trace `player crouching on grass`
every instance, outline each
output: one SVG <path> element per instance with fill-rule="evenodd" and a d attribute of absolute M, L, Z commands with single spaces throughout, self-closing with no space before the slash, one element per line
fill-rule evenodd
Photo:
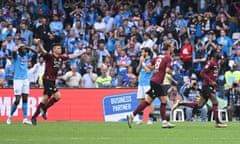
<path fill-rule="evenodd" d="M 200 108 L 205 104 L 207 103 L 208 99 L 210 99 L 212 103 L 213 107 L 213 112 L 214 118 L 216 122 L 216 127 L 219 128 L 223 128 L 227 127 L 227 125 L 220 122 L 218 115 L 218 102 L 216 96 L 216 83 L 220 68 L 221 64 L 221 60 L 222 58 L 219 52 L 216 51 L 218 50 L 212 50 L 211 54 L 211 58 L 206 64 L 203 68 L 200 73 L 200 77 L 201 76 L 203 81 L 201 95 L 200 100 L 197 102 L 183 102 L 177 101 L 177 103 L 172 107 L 172 111 L 176 109 L 179 105 L 186 106 L 193 108 Z"/>
<path fill-rule="evenodd" d="M 32 117 L 31 121 L 33 125 L 37 125 L 37 116 L 41 113 L 43 118 L 46 120 L 47 118 L 46 114 L 47 110 L 57 102 L 60 100 L 61 96 L 61 95 L 57 88 L 56 87 L 55 82 L 56 84 L 57 74 L 59 69 L 64 61 L 78 57 L 79 57 L 85 53 L 86 52 L 82 53 L 65 55 L 62 54 L 62 48 L 60 44 L 54 44 L 52 49 L 52 53 L 51 54 L 49 53 L 44 49 L 40 39 L 34 39 L 34 41 L 37 45 L 39 50 L 40 50 L 44 57 L 46 64 L 45 73 L 44 71 L 43 80 L 44 91 L 43 94 L 44 94 L 41 102 L 38 106 L 36 111 Z"/>

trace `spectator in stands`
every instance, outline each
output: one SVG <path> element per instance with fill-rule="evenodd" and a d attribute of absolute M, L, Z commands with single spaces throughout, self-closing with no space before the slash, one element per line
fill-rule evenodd
<path fill-rule="evenodd" d="M 0 67 L 0 88 L 4 88 L 4 84 L 6 80 L 5 77 L 6 77 L 5 74 L 4 68 Z"/>
<path fill-rule="evenodd" d="M 122 83 L 123 87 L 136 87 L 137 85 L 137 77 L 133 72 L 133 68 L 130 64 L 130 66 L 128 66 L 126 75 L 123 77 L 123 85 Z"/>
<path fill-rule="evenodd" d="M 12 87 L 13 85 L 13 80 L 14 70 L 14 66 L 12 61 L 12 57 L 10 57 L 12 56 L 8 57 L 7 61 L 8 61 L 6 64 L 5 69 L 6 77 L 7 87 Z"/>
<path fill-rule="evenodd" d="M 172 18 L 167 18 L 167 23 L 164 27 L 164 35 L 166 35 L 170 32 L 171 32 L 174 38 L 177 39 L 176 25 L 174 24 Z"/>
<path fill-rule="evenodd" d="M 77 66 L 78 65 L 74 64 L 71 66 L 71 70 L 67 72 L 64 74 L 63 78 L 67 87 L 70 88 L 80 88 L 81 84 L 82 77 L 80 73 L 78 72 L 77 71 Z"/>
<path fill-rule="evenodd" d="M 78 20 L 73 24 L 72 29 L 74 30 L 75 34 L 75 35 L 79 40 L 80 37 L 80 33 L 81 35 L 84 31 L 83 26 L 82 28 L 83 23 L 79 20 Z"/>
<path fill-rule="evenodd" d="M 201 90 L 198 84 L 198 83 L 197 79 L 193 78 L 191 78 L 190 82 L 190 86 L 184 90 L 184 96 L 186 97 L 186 101 L 189 102 L 197 102 L 199 99 L 201 94 Z M 201 109 L 200 107 L 201 115 L 200 113 L 201 121 L 207 121 L 208 119 L 208 109 L 206 105 L 204 105 Z M 186 120 L 188 121 L 192 121 L 193 115 L 193 111 L 197 112 L 195 111 L 198 109 L 189 108 L 191 107 L 186 107 Z"/>
<path fill-rule="evenodd" d="M 4 21 L 5 19 L 5 17 L 3 13 L 3 9 L 1 7 L 0 9 L 0 22 Z"/>
<path fill-rule="evenodd" d="M 118 40 L 118 37 L 117 39 L 116 34 L 115 36 L 113 31 L 109 31 L 107 34 L 106 43 L 106 48 L 112 57 L 115 49 L 115 45 Z"/>
<path fill-rule="evenodd" d="M 51 22 L 50 20 L 49 26 L 50 30 L 53 34 L 57 36 L 61 36 L 64 28 L 63 25 L 62 21 L 60 20 L 58 15 L 53 15 L 52 20 Z"/>
<path fill-rule="evenodd" d="M 1 67 L 5 68 L 7 61 L 8 57 L 11 55 L 11 51 L 8 49 L 7 48 L 6 42 L 4 40 L 1 44 L 0 51 L 0 67 Z"/>
<path fill-rule="evenodd" d="M 98 57 L 97 56 L 97 52 L 94 50 L 93 50 L 91 45 L 89 45 L 86 50 L 86 54 L 82 56 L 80 60 L 81 64 L 81 74 L 84 75 L 82 74 L 86 73 L 87 67 L 89 65 L 93 66 L 93 71 L 96 72 L 97 65 L 97 61 Z"/>
<path fill-rule="evenodd" d="M 53 3 L 51 9 L 49 9 L 48 13 L 48 17 L 52 18 L 54 15 L 58 16 L 58 18 L 62 21 L 64 17 L 64 15 L 61 9 L 58 8 L 58 4 L 57 3 Z"/>
<path fill-rule="evenodd" d="M 237 13 L 237 15 L 236 16 L 238 17 L 238 20 L 240 19 L 240 5 L 239 5 L 240 3 L 237 3 L 237 2 L 233 2 L 233 6 L 235 9 Z M 239 21 L 238 22 L 239 22 Z M 239 30 L 239 29 L 238 29 Z"/>
<path fill-rule="evenodd" d="M 87 11 L 86 16 L 86 21 L 89 26 L 93 26 L 94 23 L 97 19 L 98 14 L 96 9 L 95 9 L 94 5 L 90 5 Z"/>
<path fill-rule="evenodd" d="M 7 39 L 8 36 L 12 36 L 14 38 L 16 34 L 17 29 L 16 31 L 16 29 L 11 22 L 9 23 L 8 23 L 6 28 L 4 29 L 2 29 L 2 35 L 1 39 L 3 40 Z"/>
<path fill-rule="evenodd" d="M 38 0 L 38 1 L 37 5 L 35 5 L 33 13 L 34 16 L 38 16 L 40 14 L 38 13 L 39 9 L 42 9 L 42 13 L 43 11 L 42 15 L 45 17 L 49 16 L 48 15 L 49 10 L 49 6 L 43 2 L 45 1 L 43 0 Z"/>
<path fill-rule="evenodd" d="M 71 29 L 68 36 L 66 38 L 65 36 L 64 43 L 63 45 L 66 47 L 67 50 L 66 53 L 68 54 L 72 54 L 77 47 L 78 40 L 73 29 Z"/>
<path fill-rule="evenodd" d="M 33 65 L 32 70 L 33 71 L 35 76 L 34 80 L 34 84 L 35 82 L 39 87 L 39 82 L 38 84 L 39 80 L 38 82 L 40 75 L 42 75 L 44 73 L 45 69 L 45 61 L 43 56 L 41 54 L 38 58 L 38 62 L 37 63 Z"/>
<path fill-rule="evenodd" d="M 30 59 L 28 62 L 28 80 L 30 84 L 30 88 L 33 87 L 34 88 L 38 87 L 37 84 L 38 75 L 37 74 L 37 69 L 34 68 L 33 65 L 32 61 Z"/>
<path fill-rule="evenodd" d="M 95 81 L 96 88 L 108 88 L 112 87 L 112 80 L 111 76 L 107 75 L 107 66 L 103 64 L 102 64 L 100 68 L 101 75 L 97 77 L 97 79 Z"/>
<path fill-rule="evenodd" d="M 233 61 L 229 61 L 230 70 L 228 70 L 224 73 L 225 85 L 225 89 L 227 89 L 231 87 L 234 81 L 235 80 L 240 81 L 240 72 L 237 68 L 237 66 Z"/>
<path fill-rule="evenodd" d="M 74 51 L 73 53 L 76 54 L 81 53 L 85 53 L 86 52 L 86 48 L 84 46 L 82 42 L 78 42 L 77 47 Z M 81 59 L 79 58 L 75 58 L 71 60 L 71 64 L 76 64 L 77 66 L 78 71 L 77 69 L 78 72 L 80 69 Z"/>
<path fill-rule="evenodd" d="M 52 45 L 54 45 L 56 43 L 60 43 L 62 41 L 62 37 L 54 34 L 53 32 L 49 32 L 47 36 L 47 37 L 44 38 L 44 45 L 46 49 L 48 52 L 52 51 Z M 65 53 L 66 53 L 66 49 L 65 51 L 63 47 L 62 50 L 63 48 L 62 52 Z"/>
<path fill-rule="evenodd" d="M 211 12 L 214 14 L 216 14 L 217 6 L 217 1 L 215 0 L 211 0 L 210 3 L 209 3 L 206 11 Z"/>
<path fill-rule="evenodd" d="M 127 71 L 127 67 L 130 66 L 130 65 L 132 61 L 128 55 L 127 55 L 125 50 L 121 49 L 120 51 L 120 55 L 117 59 L 117 65 L 118 73 L 117 73 L 119 78 L 119 82 L 122 83 L 123 77 L 126 75 Z"/>
<path fill-rule="evenodd" d="M 103 22 L 105 23 L 106 27 L 106 32 L 108 32 L 113 31 L 114 25 L 114 19 L 111 15 L 111 11 L 109 10 L 107 10 L 106 9 L 105 14 L 103 18 Z"/>
<path fill-rule="evenodd" d="M 180 40 L 184 40 L 185 37 L 186 39 L 187 33 L 187 20 L 185 20 L 182 12 L 178 12 L 180 13 L 177 13 L 177 17 L 174 21 L 173 23 L 176 25 L 177 33 L 178 36 L 176 37 L 179 38 Z"/>
<path fill-rule="evenodd" d="M 116 67 L 115 64 L 114 62 L 113 64 L 113 60 L 111 56 L 108 56 L 104 57 L 104 62 L 102 63 L 108 67 L 107 74 L 108 75 L 110 75 L 110 70 Z"/>
<path fill-rule="evenodd" d="M 176 86 L 172 86 L 168 88 L 167 93 L 169 100 L 167 104 L 167 109 L 171 109 L 171 108 L 179 99 L 181 101 L 182 100 L 182 96 L 180 95 Z"/>
<path fill-rule="evenodd" d="M 191 69 L 192 67 L 192 57 L 194 49 L 190 42 L 190 41 L 187 37 L 184 41 L 184 42 L 181 48 L 179 53 L 180 57 L 184 64 L 184 69 L 187 71 Z"/>
<path fill-rule="evenodd" d="M 185 12 L 184 17 L 184 18 L 189 20 L 190 18 L 194 16 L 195 13 L 192 6 L 190 4 L 187 9 L 187 12 Z"/>
<path fill-rule="evenodd" d="M 218 36 L 216 40 L 217 44 L 221 44 L 222 46 L 222 52 L 221 50 L 222 55 L 226 57 L 230 57 L 232 54 L 232 43 L 233 45 L 232 39 L 228 36 L 226 35 L 226 31 L 222 29 L 221 31 L 220 29 L 220 34 L 219 38 Z"/>
<path fill-rule="evenodd" d="M 96 49 L 98 59 L 97 64 L 97 74 L 99 75 L 100 74 L 100 70 L 102 65 L 104 62 L 104 60 L 106 56 L 110 56 L 110 54 L 106 48 L 105 46 L 105 42 L 102 40 L 100 40 L 98 46 L 97 51 Z"/>
<path fill-rule="evenodd" d="M 115 51 L 118 44 L 120 47 L 123 47 L 128 44 L 126 42 L 126 36 L 124 34 L 120 34 L 116 36 L 115 36 L 117 40 L 115 44 Z M 115 30 L 114 33 L 119 33 L 119 31 Z"/>
<path fill-rule="evenodd" d="M 21 20 L 25 22 L 27 24 L 32 25 L 33 24 L 32 19 L 32 15 L 30 14 L 33 14 L 29 11 L 29 7 L 26 5 L 24 5 L 23 8 L 23 12 L 21 14 Z"/>
<path fill-rule="evenodd" d="M 126 49 L 128 57 L 129 56 L 132 60 L 133 58 L 133 57 L 137 56 L 139 52 L 139 49 L 135 47 L 137 47 L 135 43 L 133 41 L 129 41 L 129 43 L 122 49 Z"/>
<path fill-rule="evenodd" d="M 182 40 L 178 39 L 179 37 L 178 36 L 174 36 L 172 32 L 168 32 L 167 34 L 168 40 L 175 42 L 174 43 L 175 48 L 174 49 L 174 53 L 178 54 L 180 50 L 180 43 L 177 41 L 181 40 L 180 41 Z"/>
<path fill-rule="evenodd" d="M 236 50 L 236 54 L 234 55 L 232 55 L 232 60 L 233 58 L 234 63 L 237 67 L 237 70 L 240 71 L 240 48 L 239 46 Z M 239 44 L 240 46 L 240 41 Z"/>
<path fill-rule="evenodd" d="M 28 27 L 26 23 L 22 23 L 21 26 L 20 33 L 21 31 L 21 38 L 23 38 L 25 42 L 25 44 L 30 45 L 31 45 L 33 38 L 33 32 L 32 31 L 28 29 Z"/>
<path fill-rule="evenodd" d="M 140 49 L 146 47 L 150 48 L 152 51 L 153 43 L 154 45 L 152 38 L 151 40 L 151 36 L 150 33 L 146 32 L 144 34 L 143 41 L 140 47 Z"/>
<path fill-rule="evenodd" d="M 112 79 L 112 80 L 111 84 L 113 88 L 123 87 L 121 86 L 123 85 L 119 83 L 117 75 L 117 71 L 116 68 L 111 68 L 110 71 L 110 75 Z"/>
<path fill-rule="evenodd" d="M 118 13 L 114 18 L 114 19 L 115 28 L 118 29 L 122 24 L 123 26 L 123 22 L 126 17 L 127 19 L 127 14 L 125 13 L 123 5 L 120 5 Z"/>
<path fill-rule="evenodd" d="M 198 43 L 197 46 L 197 48 L 195 48 L 195 52 L 193 54 L 193 69 L 197 74 L 198 76 L 200 73 L 200 72 L 207 60 L 207 56 L 208 56 L 205 49 L 204 48 L 202 44 L 203 43 Z"/>
<path fill-rule="evenodd" d="M 197 14 L 196 15 L 196 16 L 192 18 L 192 23 L 194 24 L 194 28 L 195 34 L 194 32 L 195 36 L 195 41 L 196 43 L 196 39 L 199 38 L 203 37 L 205 35 L 206 31 L 207 30 L 205 30 L 208 19 L 209 18 L 204 15 L 200 13 L 199 13 Z"/>
<path fill-rule="evenodd" d="M 71 28 L 72 30 L 72 25 L 70 23 L 66 23 L 64 26 L 63 35 L 62 34 L 63 38 L 67 38 L 69 35 Z"/>
<path fill-rule="evenodd" d="M 182 86 L 184 84 L 183 79 L 184 73 L 183 75 L 184 70 L 183 67 L 183 63 L 180 58 L 179 55 L 175 55 L 174 58 L 173 63 L 172 70 L 174 74 L 172 77 L 177 81 L 177 86 Z"/>
<path fill-rule="evenodd" d="M 97 78 L 98 77 L 96 73 L 94 73 L 93 68 L 93 66 L 89 65 L 87 67 L 87 71 L 86 69 L 87 72 L 83 75 L 82 80 L 81 87 L 84 88 L 96 88 L 95 82 Z"/>
<path fill-rule="evenodd" d="M 208 55 L 212 52 L 210 51 L 217 48 L 217 46 L 215 42 L 215 36 L 213 31 L 212 30 L 208 32 L 207 39 L 204 43 L 204 45 L 203 45 L 205 50 Z"/>
<path fill-rule="evenodd" d="M 14 37 L 10 34 L 8 34 L 5 42 L 6 42 L 6 48 L 11 51 L 13 51 L 15 49 L 16 45 L 14 41 Z"/>
<path fill-rule="evenodd" d="M 37 21 L 35 21 L 35 25 L 34 28 L 35 26 L 34 37 L 36 38 L 40 38 L 44 40 L 45 40 L 46 37 L 48 37 L 48 33 L 50 32 L 49 24 L 47 19 L 43 17 L 39 17 Z"/>
<path fill-rule="evenodd" d="M 104 34 L 106 31 L 106 25 L 102 19 L 102 15 L 98 15 L 97 20 L 98 21 L 94 22 L 93 27 L 97 32 L 99 35 L 101 41 L 101 39 L 105 40 L 105 35 Z"/>
<path fill-rule="evenodd" d="M 222 12 L 217 16 L 216 23 L 216 28 L 217 36 L 221 36 L 221 31 L 229 32 L 227 31 L 230 29 L 229 25 L 229 21 L 228 21 L 226 16 L 225 16 L 224 12 Z"/>
<path fill-rule="evenodd" d="M 230 10 L 229 9 L 229 5 L 226 0 L 220 0 L 218 4 L 217 5 L 216 10 L 217 12 L 221 11 L 222 8 L 226 11 Z"/>
<path fill-rule="evenodd" d="M 165 54 L 165 52 L 164 48 L 166 44 L 167 44 L 169 40 L 167 36 L 165 34 L 163 37 L 162 35 L 161 42 L 159 45 L 159 53 L 164 54 Z"/>
<path fill-rule="evenodd" d="M 143 40 L 137 29 L 138 28 L 134 25 L 130 27 L 132 28 L 129 30 L 131 30 L 129 34 L 128 34 L 126 38 L 128 40 L 133 39 L 137 40 L 135 41 L 141 43 L 143 42 Z"/>
<path fill-rule="evenodd" d="M 238 116 L 239 119 L 240 117 L 240 93 L 239 84 L 239 80 L 234 80 L 231 87 L 228 90 L 226 94 L 228 99 L 228 108 L 227 106 L 228 113 L 228 117 L 229 121 L 232 121 L 233 117 L 234 116 Z"/>

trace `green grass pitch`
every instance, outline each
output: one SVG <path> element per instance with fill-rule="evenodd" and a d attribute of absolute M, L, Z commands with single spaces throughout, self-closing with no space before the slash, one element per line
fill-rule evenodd
<path fill-rule="evenodd" d="M 37 126 L 28 125 L 24 125 L 19 122 L 14 122 L 10 125 L 7 125 L 3 122 L 0 123 L 0 144 L 240 144 L 240 122 L 228 122 L 228 128 L 215 128 L 214 122 L 175 122 L 177 127 L 172 129 L 161 129 L 161 122 L 156 122 L 151 125 L 144 124 L 140 125 L 133 124 L 133 128 L 129 129 L 126 122 L 50 122 L 47 121 L 43 122 L 39 122 Z"/>

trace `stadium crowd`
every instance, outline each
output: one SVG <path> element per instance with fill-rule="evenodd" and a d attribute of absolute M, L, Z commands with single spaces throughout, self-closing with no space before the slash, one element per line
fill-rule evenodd
<path fill-rule="evenodd" d="M 61 68 L 58 74 L 57 87 L 64 87 L 85 88 L 122 87 L 137 87 L 138 83 L 138 74 L 136 71 L 139 61 L 139 57 L 141 53 L 141 49 L 147 47 L 151 49 L 153 57 L 164 53 L 164 43 L 170 40 L 175 43 L 173 70 L 174 72 L 173 79 L 176 81 L 172 84 L 180 87 L 184 85 L 184 78 L 189 77 L 194 73 L 200 82 L 199 72 L 204 64 L 207 60 L 212 49 L 217 49 L 221 52 L 223 57 L 222 68 L 219 77 L 219 91 L 228 84 L 229 88 L 233 80 L 232 74 L 226 75 L 227 71 L 240 71 L 240 42 L 232 36 L 239 32 L 240 12 L 240 3 L 233 0 L 228 1 L 224 0 L 63 0 L 2 0 L 0 6 L 0 87 L 5 88 L 12 87 L 13 83 L 13 77 L 12 52 L 18 44 L 24 44 L 33 48 L 37 49 L 37 47 L 33 42 L 33 38 L 40 38 L 46 50 L 50 53 L 53 43 L 61 43 L 63 48 L 63 53 L 68 54 L 86 52 L 82 57 L 73 59 L 62 64 Z M 29 61 L 29 79 L 31 83 L 31 87 L 42 87 L 42 77 L 45 65 L 43 56 L 29 51 L 28 54 L 31 58 Z"/>

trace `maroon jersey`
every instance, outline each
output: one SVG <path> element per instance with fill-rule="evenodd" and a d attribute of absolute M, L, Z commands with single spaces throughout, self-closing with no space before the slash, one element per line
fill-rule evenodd
<path fill-rule="evenodd" d="M 165 75 L 167 66 L 168 67 L 170 68 L 172 65 L 172 59 L 171 55 L 167 54 L 165 55 L 160 55 L 152 59 L 151 64 L 152 64 L 154 69 L 154 73 L 151 79 L 151 81 L 155 82 L 156 83 L 161 84 L 163 82 Z"/>
<path fill-rule="evenodd" d="M 62 64 L 62 62 L 67 60 L 70 58 L 67 56 L 61 55 L 58 57 L 56 57 L 52 54 L 48 54 L 48 53 L 45 55 L 44 56 L 46 62 L 46 66 L 45 71 L 43 77 L 45 79 L 54 81 L 56 80 L 58 71 Z"/>
<path fill-rule="evenodd" d="M 200 76 L 202 77 L 203 81 L 203 86 L 205 86 L 211 84 L 211 82 L 215 82 L 217 81 L 218 73 L 219 75 L 220 66 L 217 61 L 212 59 L 213 60 L 209 60 L 202 70 L 201 69 Z"/>

